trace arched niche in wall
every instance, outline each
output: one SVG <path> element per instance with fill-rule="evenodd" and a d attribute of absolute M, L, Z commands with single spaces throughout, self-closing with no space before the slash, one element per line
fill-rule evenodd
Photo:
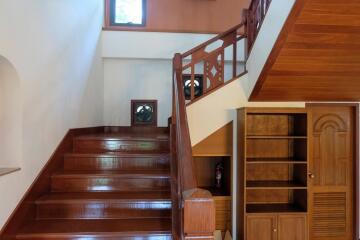
<path fill-rule="evenodd" d="M 0 55 L 0 168 L 9 168 L 20 167 L 22 155 L 22 111 L 21 86 L 19 76 L 15 68 L 11 62 L 4 57 Z"/>

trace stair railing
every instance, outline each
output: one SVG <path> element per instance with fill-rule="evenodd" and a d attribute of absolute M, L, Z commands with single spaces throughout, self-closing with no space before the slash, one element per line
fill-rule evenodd
<path fill-rule="evenodd" d="M 246 73 L 245 62 L 263 21 L 271 0 L 252 0 L 250 8 L 244 11 L 242 23 L 196 47 L 182 54 L 176 53 L 173 59 L 173 98 L 172 115 L 170 123 L 171 135 L 171 163 L 173 209 L 172 213 L 173 227 L 173 238 L 178 239 L 214 239 L 213 233 L 215 229 L 215 208 L 212 194 L 208 191 L 199 187 L 197 182 L 186 110 L 187 104 L 192 103 Z M 243 48 L 239 52 L 239 46 Z"/>
<path fill-rule="evenodd" d="M 200 96 L 204 96 L 208 94 L 228 82 L 237 78 L 245 72 L 244 63 L 243 65 L 245 59 L 244 42 L 245 35 L 243 34 L 245 27 L 244 23 L 242 23 L 218 35 L 204 43 L 182 54 L 178 54 L 179 59 L 179 63 L 178 69 L 181 74 L 187 75 L 189 79 L 184 79 L 188 94 L 186 97 L 188 103 L 198 99 Z M 200 83 L 198 78 L 196 77 L 202 74 L 202 79 Z"/>
<path fill-rule="evenodd" d="M 266 15 L 266 14 L 271 3 L 271 0 L 252 0 L 249 9 L 244 10 L 243 17 L 246 23 L 247 46 L 247 50 L 249 54 L 250 53 L 254 43 L 256 39 Z"/>
<path fill-rule="evenodd" d="M 215 210 L 214 201 L 210 192 L 199 188 L 196 180 L 195 169 L 192 153 L 192 149 L 186 111 L 185 99 L 182 82 L 181 61 L 181 54 L 176 54 L 173 60 L 174 69 L 173 88 L 173 111 L 171 121 L 171 157 L 172 165 L 171 173 L 172 177 L 173 221 L 173 235 L 175 239 L 193 239 L 197 238 L 208 239 L 213 239 L 213 233 L 215 229 Z"/>

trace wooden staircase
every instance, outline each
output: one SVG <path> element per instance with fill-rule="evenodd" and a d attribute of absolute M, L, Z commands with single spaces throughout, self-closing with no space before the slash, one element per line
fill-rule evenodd
<path fill-rule="evenodd" d="M 29 239 L 33 240 L 42 239 L 171 239 L 171 211 L 172 207 L 170 181 L 169 134 L 163 129 L 155 127 L 152 131 L 143 133 L 129 129 L 124 133 L 101 133 L 76 136 L 73 140 L 73 151 L 64 155 L 62 167 L 51 175 L 51 191 L 43 195 L 35 201 L 36 218 L 24 223 L 16 235 L 14 239 Z"/>

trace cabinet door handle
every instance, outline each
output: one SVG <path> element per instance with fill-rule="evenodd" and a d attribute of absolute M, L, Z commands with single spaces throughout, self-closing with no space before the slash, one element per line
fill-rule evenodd
<path fill-rule="evenodd" d="M 273 232 L 277 232 L 277 228 L 276 230 L 274 227 Z"/>
<path fill-rule="evenodd" d="M 308 174 L 310 179 L 314 179 L 315 177 L 316 176 L 312 173 L 310 173 Z"/>

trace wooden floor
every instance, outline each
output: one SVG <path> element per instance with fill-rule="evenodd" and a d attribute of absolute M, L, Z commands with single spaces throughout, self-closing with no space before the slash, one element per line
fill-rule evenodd
<path fill-rule="evenodd" d="M 106 133 L 78 136 L 74 138 L 73 151 L 65 154 L 63 167 L 51 175 L 51 191 L 36 200 L 36 219 L 25 223 L 15 237 L 15 239 L 108 239 L 171 239 L 171 210 L 169 144 L 169 138 L 167 134 L 160 132 L 132 132 L 128 130 L 124 133 Z"/>

